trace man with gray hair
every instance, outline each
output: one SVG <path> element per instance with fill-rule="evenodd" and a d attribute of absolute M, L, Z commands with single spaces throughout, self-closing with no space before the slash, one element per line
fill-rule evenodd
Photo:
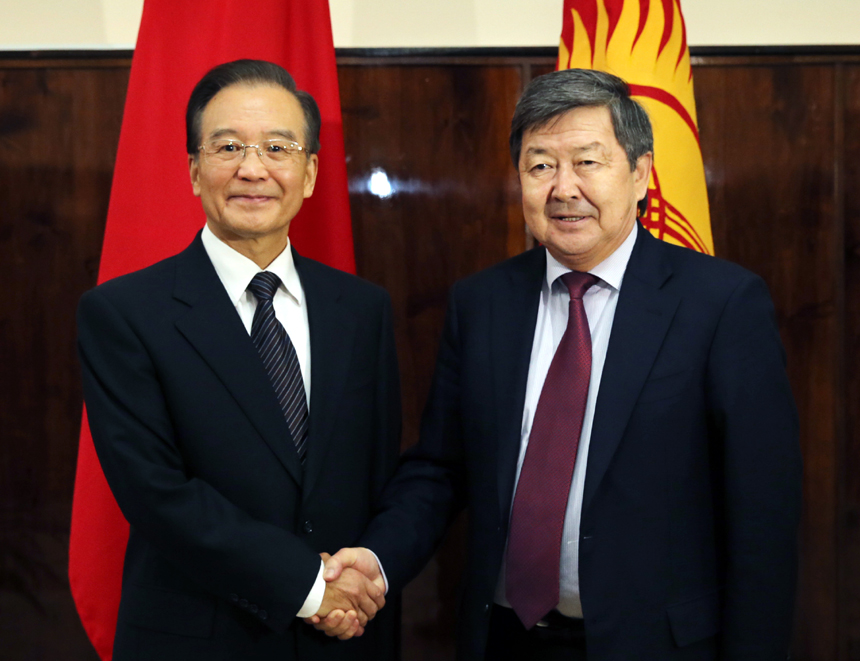
<path fill-rule="evenodd" d="M 654 152 L 649 119 L 620 78 L 591 70 L 565 70 L 535 79 L 526 89 L 513 117 L 509 148 L 519 174 L 525 219 L 540 246 L 454 285 L 419 444 L 408 452 L 383 498 L 384 506 L 361 538 L 364 548 L 341 550 L 327 565 L 328 579 L 349 565 L 376 578 L 378 557 L 390 586 L 398 589 L 414 577 L 435 550 L 453 514 L 468 506 L 470 530 L 458 631 L 458 659 L 586 659 L 590 661 L 785 660 L 793 611 L 801 469 L 796 416 L 771 300 L 762 279 L 735 265 L 654 239 L 636 219 L 645 201 Z"/>

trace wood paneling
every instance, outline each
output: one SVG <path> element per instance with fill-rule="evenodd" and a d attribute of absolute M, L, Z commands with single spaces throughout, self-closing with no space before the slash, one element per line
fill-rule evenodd
<path fill-rule="evenodd" d="M 765 278 L 774 298 L 781 333 L 790 359 L 788 368 L 799 411 L 804 458 L 804 515 L 801 537 L 802 556 L 798 596 L 802 608 L 795 627 L 795 657 L 802 659 L 836 659 L 838 627 L 837 606 L 834 596 L 838 567 L 832 541 L 837 537 L 839 428 L 843 398 L 840 380 L 842 311 L 842 235 L 834 198 L 835 166 L 834 69 L 826 66 L 699 67 L 695 75 L 701 142 L 705 157 L 716 255 L 743 265 Z"/>
<path fill-rule="evenodd" d="M 841 659 L 860 660 L 860 368 L 860 257 L 860 158 L 860 65 L 837 67 L 837 79 L 841 85 L 841 101 L 843 101 L 842 128 L 837 136 L 846 147 L 838 164 L 844 173 L 838 193 L 844 201 L 845 316 L 843 368 L 846 381 L 845 430 L 844 452 L 840 457 L 839 476 L 842 482 L 844 501 L 839 523 L 842 533 L 839 548 L 841 564 L 839 600 L 839 611 Z"/>
<path fill-rule="evenodd" d="M 506 143 L 497 139 L 506 132 L 520 87 L 520 72 L 518 67 L 365 67 L 342 67 L 339 73 L 357 265 L 361 275 L 388 288 L 394 303 L 405 402 L 405 446 L 415 443 L 420 410 L 428 390 L 449 287 L 453 281 L 523 250 L 524 242 L 515 171 L 511 165 Z"/>
<path fill-rule="evenodd" d="M 0 411 L 0 612 L 0 637 L 15 659 L 95 658 L 73 610 L 65 573 L 68 527 L 81 409 L 81 392 L 75 347 L 75 309 L 81 293 L 95 282 L 128 72 L 125 62 L 122 67 L 74 68 L 17 67 L 0 69 L 0 201 L 0 283 L 0 363 L 3 375 Z"/>
<path fill-rule="evenodd" d="M 694 68 L 700 126 L 717 254 L 762 274 L 772 290 L 800 415 L 805 466 L 799 601 L 793 658 L 808 661 L 860 659 L 860 412 L 860 377 L 854 375 L 860 360 L 860 67 L 856 53 L 786 55 L 695 57 Z M 0 634 L 6 659 L 93 659 L 67 593 L 65 548 L 80 416 L 80 389 L 74 347 L 74 308 L 81 293 L 95 282 L 129 62 L 109 58 L 0 61 L 0 250 L 0 361 L 3 376 L 0 403 Z M 509 120 L 524 82 L 553 68 L 555 58 L 484 52 L 477 56 L 396 53 L 341 57 L 339 72 L 357 263 L 361 275 L 386 287 L 392 295 L 404 393 L 405 447 L 414 442 L 435 359 L 448 288 L 457 279 L 518 252 L 528 244 L 519 203 L 518 183 L 506 149 Z M 408 660 L 451 658 L 456 584 L 462 562 L 463 524 L 460 520 L 437 557 L 404 596 L 404 644 Z M 385 174 L 391 193 L 370 187 L 372 176 Z"/>

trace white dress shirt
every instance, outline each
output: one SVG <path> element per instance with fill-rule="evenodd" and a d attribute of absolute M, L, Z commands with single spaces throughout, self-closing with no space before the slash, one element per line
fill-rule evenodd
<path fill-rule="evenodd" d="M 311 363 L 309 328 L 304 292 L 293 259 L 289 241 L 287 246 L 265 270 L 277 275 L 282 280 L 272 300 L 276 317 L 284 327 L 296 351 L 309 408 L 310 404 Z M 213 234 L 207 223 L 201 234 L 202 243 L 226 291 L 249 335 L 257 305 L 257 299 L 247 288 L 253 277 L 262 270 L 250 259 L 236 251 Z M 323 575 L 324 566 L 322 562 L 315 582 L 297 617 L 309 617 L 319 610 L 325 590 Z"/>
<path fill-rule="evenodd" d="M 638 225 L 634 224 L 633 230 L 615 252 L 589 272 L 601 279 L 583 295 L 583 302 L 590 329 L 592 348 L 591 374 L 582 428 L 564 523 L 560 565 L 560 601 L 557 608 L 563 615 L 582 618 L 582 607 L 580 599 L 578 563 L 580 519 L 588 454 L 596 402 L 622 280 L 636 239 Z M 547 252 L 546 276 L 542 288 L 529 368 L 521 431 L 521 441 L 516 476 L 518 482 L 528 443 L 534 416 L 546 376 L 555 352 L 567 327 L 570 297 L 568 290 L 558 278 L 571 270 L 560 263 Z M 511 607 L 505 595 L 505 559 L 503 561 L 495 597 L 496 604 Z"/>

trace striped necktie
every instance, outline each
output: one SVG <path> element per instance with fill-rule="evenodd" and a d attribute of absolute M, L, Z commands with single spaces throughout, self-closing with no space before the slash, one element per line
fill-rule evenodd
<path fill-rule="evenodd" d="M 281 281 L 277 275 L 269 272 L 259 272 L 252 280 L 248 287 L 258 301 L 252 324 L 251 338 L 257 349 L 272 383 L 286 420 L 300 459 L 303 463 L 305 459 L 308 433 L 308 411 L 306 395 L 298 358 L 294 347 L 286 331 L 275 315 L 273 304 L 273 297 Z"/>

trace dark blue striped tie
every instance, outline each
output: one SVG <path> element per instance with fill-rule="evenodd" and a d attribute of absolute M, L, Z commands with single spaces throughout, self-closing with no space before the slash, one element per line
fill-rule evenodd
<path fill-rule="evenodd" d="M 281 281 L 277 275 L 269 272 L 259 272 L 252 280 L 248 287 L 258 301 L 252 324 L 251 337 L 263 361 L 266 370 L 271 380 L 282 409 L 300 459 L 304 463 L 308 431 L 308 410 L 305 391 L 298 359 L 295 349 L 286 331 L 275 315 L 273 304 L 273 297 Z"/>

